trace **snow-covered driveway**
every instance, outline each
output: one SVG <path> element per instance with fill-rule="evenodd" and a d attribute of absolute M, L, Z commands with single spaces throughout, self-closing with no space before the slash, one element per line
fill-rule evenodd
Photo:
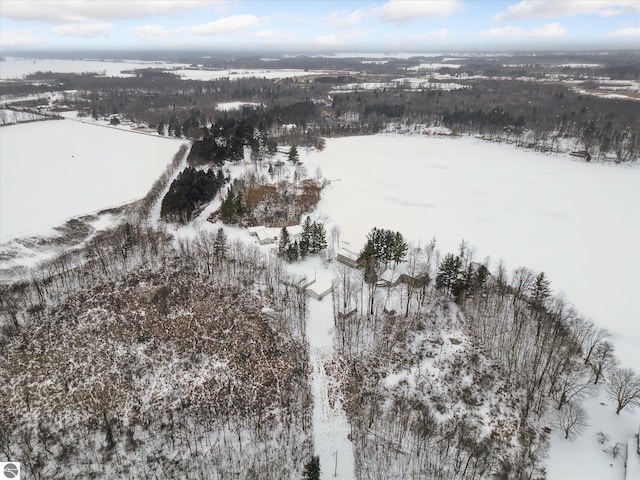
<path fill-rule="evenodd" d="M 310 346 L 310 360 L 312 368 L 312 374 L 311 383 L 314 400 L 313 405 L 313 423 L 315 454 L 320 457 L 321 473 L 321 479 L 334 479 L 351 480 L 355 479 L 353 447 L 349 439 L 350 427 L 340 398 L 330 398 L 329 387 L 333 381 L 325 367 L 332 357 L 334 352 L 333 339 L 333 330 L 334 326 L 333 317 L 332 298 L 331 294 L 320 301 L 312 298 L 308 299 L 307 335 Z M 326 275 L 331 276 L 332 270 L 318 269 L 317 276 Z"/>

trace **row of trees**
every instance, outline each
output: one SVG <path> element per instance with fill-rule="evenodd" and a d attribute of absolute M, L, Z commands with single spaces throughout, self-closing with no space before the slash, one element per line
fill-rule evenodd
<path fill-rule="evenodd" d="M 313 255 L 318 254 L 327 248 L 326 231 L 323 223 L 316 221 L 312 222 L 309 216 L 307 216 L 302 226 L 302 231 L 299 241 L 297 239 L 293 241 L 286 227 L 283 227 L 281 231 L 278 246 L 278 255 L 292 262 L 296 261 L 300 258 L 305 259 L 309 254 Z"/>
<path fill-rule="evenodd" d="M 497 140 L 513 142 L 520 146 L 558 153 L 571 140 L 571 150 L 588 151 L 592 159 L 612 159 L 619 162 L 637 161 L 640 151 L 640 139 L 637 110 L 634 100 L 615 100 L 580 94 L 563 86 L 540 82 L 523 82 L 516 80 L 476 80 L 467 88 L 452 90 L 397 91 L 389 89 L 340 93 L 334 95 L 332 109 L 334 120 L 331 124 L 320 126 L 324 135 L 349 135 L 374 133 L 383 129 L 391 122 L 411 124 L 441 124 L 455 131 L 487 135 Z"/>
<path fill-rule="evenodd" d="M 161 204 L 161 217 L 167 220 L 174 221 L 180 221 L 185 223 L 191 220 L 193 213 L 198 207 L 212 200 L 222 187 L 228 180 L 220 169 L 217 173 L 210 169 L 206 171 L 202 170 L 198 170 L 192 167 L 187 167 L 180 173 L 172 183 Z"/>
<path fill-rule="evenodd" d="M 360 267 L 365 269 L 365 276 L 371 281 L 375 281 L 375 271 L 382 265 L 385 269 L 390 262 L 394 262 L 395 267 L 399 263 L 405 260 L 408 249 L 408 245 L 400 232 L 394 232 L 390 230 L 374 227 L 367 236 L 366 242 L 358 257 L 357 262 Z"/>

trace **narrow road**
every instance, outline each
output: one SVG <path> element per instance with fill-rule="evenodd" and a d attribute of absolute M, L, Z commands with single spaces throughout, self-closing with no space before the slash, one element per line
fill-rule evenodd
<path fill-rule="evenodd" d="M 325 367 L 334 354 L 333 335 L 334 324 L 333 318 L 332 298 L 330 294 L 321 301 L 312 298 L 308 300 L 307 334 L 310 347 L 310 360 L 313 371 L 311 381 L 313 398 L 313 425 L 315 454 L 319 456 L 321 469 L 321 479 L 355 480 L 354 457 L 352 444 L 348 437 L 350 430 L 350 426 L 342 406 L 341 397 L 335 395 L 336 390 L 330 391 L 330 387 L 335 381 Z M 323 270 L 322 274 L 331 275 L 331 271 Z"/>

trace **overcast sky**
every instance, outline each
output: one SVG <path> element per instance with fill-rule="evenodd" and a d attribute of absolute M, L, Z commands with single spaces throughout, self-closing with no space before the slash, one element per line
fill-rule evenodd
<path fill-rule="evenodd" d="M 640 48 L 640 0 L 447 0 L 331 1 L 215 0 L 203 1 L 175 0 L 0 0 L 0 52 L 18 49 L 44 50 L 49 49 L 111 50 L 122 49 L 177 49 L 322 51 L 401 51 L 557 49 L 587 49 Z"/>

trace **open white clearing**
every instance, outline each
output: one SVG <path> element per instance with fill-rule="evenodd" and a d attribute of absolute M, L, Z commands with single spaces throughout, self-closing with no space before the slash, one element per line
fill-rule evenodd
<path fill-rule="evenodd" d="M 150 68 L 177 68 L 187 66 L 183 64 L 171 64 L 167 62 L 134 61 L 98 60 L 46 59 L 36 59 L 16 57 L 8 57 L 0 63 L 0 79 L 20 79 L 27 75 L 39 72 L 82 73 L 92 73 L 112 77 L 134 77 L 133 73 L 121 73 L 127 70 Z"/>
<path fill-rule="evenodd" d="M 69 218 L 120 205 L 143 197 L 171 160 L 183 141 L 156 136 L 151 136 L 64 120 L 58 120 L 9 126 L 0 128 L 0 241 L 4 242 L 14 237 L 45 233 Z"/>
<path fill-rule="evenodd" d="M 392 134 L 327 140 L 325 151 L 302 154 L 301 160 L 312 173 L 318 167 L 331 182 L 318 206 L 316 216 L 325 215 L 341 229 L 341 239 L 352 242 L 352 250 L 359 251 L 364 244 L 366 235 L 374 226 L 400 231 L 409 241 L 425 245 L 435 236 L 441 253 L 456 251 L 461 239 L 476 248 L 475 259 L 480 262 L 490 255 L 493 267 L 502 258 L 509 270 L 522 266 L 546 273 L 555 292 L 563 292 L 579 311 L 613 334 L 617 353 L 624 366 L 635 368 L 640 364 L 640 301 L 640 166 L 590 164 L 565 157 L 531 153 L 505 144 L 492 144 L 466 137 L 454 139 Z"/>
<path fill-rule="evenodd" d="M 311 153 L 301 158 L 310 171 L 320 168 L 331 184 L 324 193 L 315 215 L 340 225 L 342 240 L 349 240 L 355 252 L 363 247 L 366 235 L 374 226 L 400 231 L 408 240 L 426 245 L 434 235 L 441 252 L 455 251 L 462 238 L 476 248 L 475 258 L 480 261 L 491 255 L 493 267 L 501 257 L 510 270 L 522 266 L 547 273 L 556 292 L 563 292 L 579 311 L 612 334 L 618 358 L 623 366 L 637 369 L 640 364 L 640 302 L 640 168 L 636 166 L 588 164 L 565 157 L 531 153 L 506 145 L 489 144 L 469 138 L 454 139 L 393 135 L 328 139 L 324 152 Z M 612 402 L 603 395 L 586 403 L 590 426 L 574 443 L 553 433 L 548 466 L 548 480 L 623 479 L 624 472 L 620 458 L 615 461 L 602 452 L 603 446 L 597 443 L 595 435 L 600 429 L 611 436 L 610 444 L 624 442 L 636 433 L 640 419 L 637 411 L 624 410 L 617 416 Z"/>

